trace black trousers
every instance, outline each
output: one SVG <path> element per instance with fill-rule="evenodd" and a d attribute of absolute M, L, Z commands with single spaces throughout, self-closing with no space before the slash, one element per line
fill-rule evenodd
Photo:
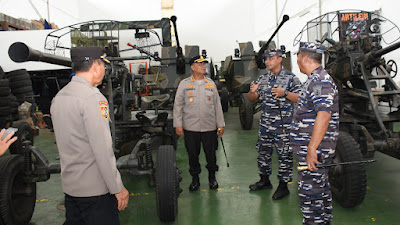
<path fill-rule="evenodd" d="M 99 196 L 87 197 L 73 197 L 69 195 L 65 194 L 66 220 L 65 225 L 120 225 L 119 218 L 118 202 L 115 196 L 110 194 L 103 195 Z"/>
<path fill-rule="evenodd" d="M 216 154 L 215 152 L 218 147 L 217 130 L 208 132 L 196 132 L 184 130 L 184 139 L 189 158 L 189 164 L 190 168 L 189 171 L 192 176 L 197 175 L 201 173 L 201 167 L 199 161 L 199 156 L 201 147 L 201 143 L 205 153 L 207 163 L 206 167 L 209 172 L 213 172 L 218 171 L 218 166 L 216 163 Z"/>

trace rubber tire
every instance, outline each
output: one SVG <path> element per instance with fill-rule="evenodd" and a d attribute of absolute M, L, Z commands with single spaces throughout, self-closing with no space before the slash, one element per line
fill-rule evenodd
<path fill-rule="evenodd" d="M 175 221 L 178 212 L 178 208 L 179 184 L 179 177 L 178 170 L 176 164 L 176 153 L 172 145 L 163 145 L 159 147 L 157 154 L 156 179 L 156 191 L 157 213 L 161 221 L 166 222 Z"/>
<path fill-rule="evenodd" d="M 33 90 L 32 86 L 25 86 L 23 87 L 12 89 L 12 93 L 17 96 L 17 95 L 24 94 L 29 92 L 33 92 Z"/>
<path fill-rule="evenodd" d="M 12 82 L 10 83 L 10 87 L 11 89 L 15 89 L 23 87 L 32 87 L 32 81 L 29 79 L 25 80 L 24 80 Z"/>
<path fill-rule="evenodd" d="M 26 140 L 32 141 L 31 142 L 33 146 L 34 142 L 34 135 L 32 130 L 28 123 L 19 121 L 20 122 L 14 122 L 12 127 L 17 128 L 18 128 L 18 130 L 14 136 L 17 136 L 18 138 L 9 148 L 11 154 L 22 154 L 22 143 Z"/>
<path fill-rule="evenodd" d="M 223 87 L 221 91 L 221 104 L 223 112 L 228 112 L 229 106 L 229 93 L 227 88 L 225 87 Z"/>
<path fill-rule="evenodd" d="M 9 80 L 7 79 L 0 79 L 0 87 L 9 87 Z"/>
<path fill-rule="evenodd" d="M 239 110 L 239 115 L 242 128 L 242 129 L 247 130 L 253 129 L 252 128 L 253 122 L 254 108 L 254 104 L 247 99 L 247 93 L 243 93 L 240 95 Z"/>
<path fill-rule="evenodd" d="M 0 97 L 6 97 L 10 95 L 11 91 L 9 87 L 0 87 Z"/>
<path fill-rule="evenodd" d="M 8 156 L 4 156 L 0 158 L 0 224 L 17 225 L 23 225 L 28 224 L 32 217 L 34 211 L 36 200 L 36 183 L 30 183 L 28 184 L 23 182 L 24 170 L 24 158 L 20 155 L 10 155 Z M 30 191 L 27 193 L 21 193 L 26 190 Z"/>
<path fill-rule="evenodd" d="M 29 80 L 31 79 L 29 74 L 27 72 L 26 74 L 22 74 L 13 76 L 8 78 L 10 81 L 11 82 L 15 82 Z"/>
<path fill-rule="evenodd" d="M 329 177 L 333 197 L 343 208 L 352 208 L 362 203 L 366 194 L 367 180 L 366 170 L 364 164 L 354 164 L 352 165 L 345 165 L 332 167 L 329 172 Z M 334 163 L 343 162 L 358 161 L 363 159 L 359 145 L 350 134 L 340 131 L 336 149 L 336 155 L 333 160 Z"/>

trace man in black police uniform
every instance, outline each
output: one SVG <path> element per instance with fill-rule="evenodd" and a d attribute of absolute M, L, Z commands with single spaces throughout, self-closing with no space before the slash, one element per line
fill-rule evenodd
<path fill-rule="evenodd" d="M 98 47 L 84 47 L 71 49 L 72 68 L 76 75 L 72 79 L 55 97 L 52 102 L 51 111 L 57 145 L 60 156 L 62 189 L 65 194 L 66 220 L 65 225 L 119 225 L 119 210 L 124 210 L 129 200 L 129 194 L 123 185 L 120 174 L 116 167 L 116 162 L 113 150 L 109 124 L 108 101 L 100 92 L 97 86 L 101 84 L 105 74 L 105 62 L 110 62 L 104 58 L 102 49 Z"/>

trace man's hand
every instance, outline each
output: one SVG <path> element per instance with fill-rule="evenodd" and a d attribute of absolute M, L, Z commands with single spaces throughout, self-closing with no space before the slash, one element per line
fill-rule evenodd
<path fill-rule="evenodd" d="M 255 82 L 253 80 L 250 85 L 250 91 L 251 93 L 255 93 L 256 92 L 258 88 L 261 83 L 260 81 L 258 84 L 253 83 Z"/>
<path fill-rule="evenodd" d="M 224 132 L 224 127 L 221 127 L 217 129 L 217 133 L 221 138 L 223 136 Z"/>
<path fill-rule="evenodd" d="M 272 96 L 273 94 L 275 99 L 276 99 L 280 97 L 284 96 L 284 94 L 285 90 L 281 88 L 272 88 Z"/>
<path fill-rule="evenodd" d="M 125 187 L 124 186 L 120 193 L 115 194 L 116 199 L 117 197 L 118 203 L 118 210 L 121 211 L 125 209 L 127 207 L 129 199 L 129 193 Z"/>
<path fill-rule="evenodd" d="M 318 156 L 315 150 L 308 149 L 307 152 L 306 163 L 307 161 L 308 170 L 312 171 L 316 171 L 319 169 L 316 166 L 316 164 L 321 164 L 318 160 Z"/>
<path fill-rule="evenodd" d="M 5 138 L 1 140 L 5 132 L 5 129 L 2 129 L 0 133 L 0 156 L 4 154 L 7 149 L 8 149 L 11 144 L 17 140 L 17 137 L 10 139 L 14 134 L 14 132 L 9 133 Z"/>
<path fill-rule="evenodd" d="M 183 127 L 176 127 L 176 134 L 180 137 L 184 136 L 183 135 Z"/>

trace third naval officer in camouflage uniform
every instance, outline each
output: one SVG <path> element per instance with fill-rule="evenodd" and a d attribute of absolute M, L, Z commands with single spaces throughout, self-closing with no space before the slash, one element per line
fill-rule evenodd
<path fill-rule="evenodd" d="M 292 73 L 284 69 L 282 65 L 282 51 L 279 49 L 271 49 L 265 51 L 265 64 L 269 72 L 259 77 L 255 85 L 253 81 L 247 98 L 251 101 L 256 101 L 259 97 L 262 101 L 262 111 L 260 121 L 259 135 L 256 147 L 259 154 L 258 161 L 259 172 L 261 179 L 256 183 L 249 186 L 250 190 L 272 189 L 272 185 L 268 177 L 272 173 L 271 164 L 271 157 L 274 147 L 276 148 L 280 165 L 278 173 L 279 185 L 272 197 L 275 200 L 280 199 L 289 194 L 287 183 L 292 181 L 293 167 L 292 153 L 289 149 L 288 131 L 291 125 L 294 98 L 298 96 L 296 94 L 300 89 L 301 83 L 297 77 Z"/>
<path fill-rule="evenodd" d="M 105 74 L 105 60 L 101 47 L 83 47 L 71 49 L 72 68 L 76 75 L 72 79 L 54 98 L 51 105 L 51 112 L 57 145 L 60 156 L 62 189 L 65 194 L 66 220 L 65 225 L 119 225 L 119 210 L 125 209 L 129 200 L 129 194 L 122 182 L 120 174 L 116 166 L 116 160 L 114 155 L 109 124 L 109 114 L 108 101 L 100 92 L 97 86 L 101 84 Z"/>
<path fill-rule="evenodd" d="M 214 189 L 218 188 L 218 184 L 216 180 L 215 174 L 218 169 L 216 162 L 216 155 L 215 151 L 218 145 L 217 134 L 223 136 L 225 124 L 219 95 L 215 83 L 210 79 L 205 77 L 206 69 L 206 60 L 201 56 L 195 56 L 189 62 L 194 75 L 181 81 L 178 87 L 175 99 L 173 115 L 174 117 L 173 123 L 178 137 L 184 135 L 185 144 L 189 158 L 189 171 L 192 176 L 192 182 L 189 187 L 190 192 L 198 189 L 200 185 L 199 176 L 201 169 L 199 162 L 200 147 L 202 143 L 205 154 L 207 163 L 206 167 L 209 172 L 209 185 L 210 189 Z"/>
<path fill-rule="evenodd" d="M 298 154 L 298 159 L 301 166 L 307 165 L 309 170 L 300 171 L 298 175 L 300 205 L 303 215 L 303 224 L 312 225 L 318 224 L 323 225 L 329 225 L 332 218 L 332 198 L 328 176 L 328 168 L 316 168 L 315 164 L 330 164 L 334 155 L 338 137 L 339 125 L 338 92 L 335 83 L 329 74 L 325 71 L 321 65 L 323 46 L 318 44 L 303 42 L 300 44 L 297 62 L 301 72 L 306 74 L 308 78 L 303 86 L 298 99 L 298 103 L 294 111 L 292 127 L 290 137 L 292 150 Z"/>

